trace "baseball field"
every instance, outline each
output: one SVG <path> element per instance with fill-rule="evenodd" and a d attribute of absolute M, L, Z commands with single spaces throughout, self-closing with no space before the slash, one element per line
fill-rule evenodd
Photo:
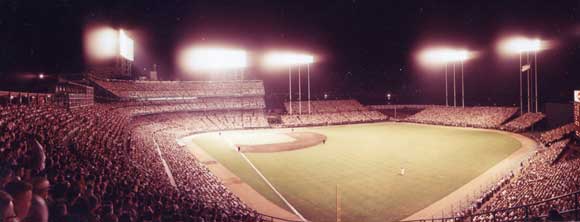
<path fill-rule="evenodd" d="M 291 129 L 238 131 L 230 132 L 201 134 L 194 137 L 193 142 L 230 171 L 270 201 L 291 212 L 290 207 L 273 190 L 257 172 L 258 170 L 300 214 L 310 221 L 336 221 L 337 184 L 340 198 L 340 213 L 342 221 L 394 221 L 403 219 L 439 200 L 480 175 L 520 148 L 520 142 L 508 135 L 490 131 L 414 124 L 392 123 L 367 124 L 304 128 L 297 128 L 292 132 L 307 132 L 326 136 L 325 143 L 299 149 L 261 152 L 238 152 L 237 147 L 242 146 L 283 144 L 297 140 L 290 135 Z M 245 160 L 243 154 L 249 161 Z M 251 166 L 250 161 L 256 169 Z"/>

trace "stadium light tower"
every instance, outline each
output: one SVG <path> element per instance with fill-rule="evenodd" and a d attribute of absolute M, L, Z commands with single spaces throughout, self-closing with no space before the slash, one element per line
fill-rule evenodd
<path fill-rule="evenodd" d="M 522 84 L 523 76 L 523 72 L 527 73 L 526 81 L 527 79 L 527 112 L 530 112 L 531 108 L 532 108 L 531 103 L 532 103 L 531 96 L 532 92 L 531 89 L 532 85 L 531 78 L 534 78 L 535 82 L 535 90 L 534 94 L 535 100 L 535 112 L 538 112 L 538 105 L 537 64 L 537 53 L 544 48 L 542 41 L 539 39 L 533 39 L 521 37 L 515 37 L 504 40 L 500 45 L 502 52 L 509 54 L 513 54 L 517 53 L 519 56 L 519 63 L 520 87 L 520 115 L 524 114 L 523 113 L 523 82 Z M 534 65 L 535 77 L 531 72 L 532 67 L 530 61 L 530 52 L 534 53 Z M 525 53 L 526 59 L 526 64 L 522 66 L 522 54 Z"/>
<path fill-rule="evenodd" d="M 456 82 L 456 71 L 455 66 L 457 62 L 461 63 L 462 70 L 461 74 L 462 82 L 462 103 L 464 107 L 464 95 L 463 64 L 470 56 L 469 51 L 464 49 L 440 48 L 431 48 L 425 50 L 421 52 L 420 57 L 420 62 L 427 65 L 438 65 L 436 66 L 444 65 L 445 69 L 445 86 L 446 102 L 446 106 L 449 106 L 448 95 L 448 77 L 447 79 L 448 71 L 448 66 L 450 62 L 452 64 L 453 72 L 453 103 L 455 107 L 457 104 L 456 93 L 457 95 Z"/>
<path fill-rule="evenodd" d="M 458 58 L 461 63 L 461 78 L 462 84 L 461 82 L 462 88 L 462 108 L 466 107 L 465 106 L 465 96 L 464 75 L 464 64 L 466 60 L 470 58 L 470 54 L 468 50 L 462 50 L 458 51 Z"/>
<path fill-rule="evenodd" d="M 308 89 L 308 113 L 311 114 L 311 100 L 310 73 L 310 64 L 314 63 L 314 58 L 312 55 L 296 53 L 288 52 L 273 52 L 265 55 L 263 63 L 267 66 L 288 66 L 289 84 L 289 110 L 290 114 L 293 114 L 292 101 L 292 79 L 291 74 L 293 64 L 294 65 L 298 66 L 298 84 L 299 114 L 302 114 L 302 103 L 301 80 L 301 65 L 306 65 L 307 69 Z"/>
<path fill-rule="evenodd" d="M 193 47 L 185 50 L 180 54 L 179 58 L 182 69 L 192 72 L 197 71 L 203 71 L 218 72 L 222 71 L 243 70 L 247 65 L 247 54 L 245 50 L 224 48 L 215 48 L 211 47 L 207 48 L 197 48 Z"/>

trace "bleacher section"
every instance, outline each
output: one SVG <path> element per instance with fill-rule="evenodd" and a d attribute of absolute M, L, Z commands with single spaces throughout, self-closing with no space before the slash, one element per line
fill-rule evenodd
<path fill-rule="evenodd" d="M 515 132 L 520 132 L 525 130 L 531 127 L 545 118 L 545 115 L 542 113 L 533 113 L 529 112 L 531 113 L 525 113 L 522 115 L 510 121 L 502 126 L 502 129 Z"/>
<path fill-rule="evenodd" d="M 517 108 L 509 107 L 455 107 L 434 106 L 428 107 L 412 116 L 407 117 L 405 121 L 420 123 L 431 124 L 454 126 L 488 128 L 499 128 L 501 124 L 505 122 L 517 112 Z"/>
<path fill-rule="evenodd" d="M 206 98 L 186 100 L 160 101 L 144 101 L 126 102 L 112 103 L 119 107 L 122 107 L 133 115 L 145 115 L 159 113 L 184 112 L 216 111 L 239 110 L 263 110 L 265 106 L 263 98 L 257 97 L 241 97 L 239 98 Z"/>
<path fill-rule="evenodd" d="M 323 100 L 319 101 L 311 101 L 311 113 L 332 113 L 336 112 L 357 111 L 366 111 L 367 109 L 363 106 L 356 100 Z M 308 113 L 308 101 L 303 101 L 301 102 L 294 102 L 290 103 L 285 101 L 284 105 L 287 111 L 289 111 L 291 105 L 294 114 L 298 114 L 300 106 L 302 107 L 302 113 Z"/>
<path fill-rule="evenodd" d="M 281 119 L 284 126 L 291 127 L 305 126 L 324 125 L 342 124 L 384 121 L 388 118 L 378 111 L 372 111 L 363 106 L 357 100 L 324 100 L 322 101 L 311 101 L 311 114 L 308 114 L 308 102 L 293 102 L 291 103 L 287 102 L 284 104 L 289 114 L 290 112 L 290 107 L 292 107 L 293 114 L 283 115 Z M 302 114 L 299 114 L 300 104 L 302 107 Z"/>
<path fill-rule="evenodd" d="M 253 96 L 264 97 L 264 92 L 263 82 L 256 80 L 234 81 L 139 81 L 117 80 L 111 80 L 91 79 L 94 83 L 111 92 L 118 97 L 124 100 L 148 100 L 187 99 L 205 97 L 242 97 Z"/>
<path fill-rule="evenodd" d="M 565 137 L 571 134 L 575 129 L 574 123 L 569 123 L 557 128 L 541 133 L 539 139 L 543 144 L 548 145 Z"/>

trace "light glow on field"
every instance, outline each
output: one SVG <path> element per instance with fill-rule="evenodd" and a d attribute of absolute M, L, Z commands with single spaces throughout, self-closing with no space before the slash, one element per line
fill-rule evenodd
<path fill-rule="evenodd" d="M 211 70 L 224 70 L 245 68 L 247 65 L 247 54 L 245 50 L 224 48 L 191 48 L 182 52 L 179 56 L 181 67 L 188 71 Z"/>
<path fill-rule="evenodd" d="M 273 52 L 266 54 L 263 59 L 263 64 L 267 66 L 286 66 L 291 65 L 310 64 L 314 62 L 314 57 L 311 55 L 303 54 L 299 53 L 285 52 Z"/>

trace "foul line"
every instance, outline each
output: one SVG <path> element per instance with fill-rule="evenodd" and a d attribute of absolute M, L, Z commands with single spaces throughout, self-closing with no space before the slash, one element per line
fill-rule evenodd
<path fill-rule="evenodd" d="M 265 177 L 252 163 L 244 154 L 240 152 L 241 155 L 249 164 L 258 174 L 269 186 L 286 204 L 302 221 L 308 221 L 288 202 L 278 191 Z"/>
<path fill-rule="evenodd" d="M 172 173 L 169 168 L 166 162 L 162 156 L 162 154 L 159 147 L 158 143 L 156 142 L 155 135 L 153 135 L 153 140 L 156 147 L 156 150 L 159 156 L 164 167 L 166 173 L 169 179 L 170 184 L 174 187 L 177 187 L 173 176 Z"/>
<path fill-rule="evenodd" d="M 285 203 L 302 221 L 307 221 L 283 196 L 269 181 L 255 166 L 245 155 L 244 153 L 240 152 L 239 151 L 240 154 L 244 159 L 254 170 L 262 179 Z M 225 139 L 230 145 L 233 149 L 237 151 L 237 147 L 228 139 Z"/>

